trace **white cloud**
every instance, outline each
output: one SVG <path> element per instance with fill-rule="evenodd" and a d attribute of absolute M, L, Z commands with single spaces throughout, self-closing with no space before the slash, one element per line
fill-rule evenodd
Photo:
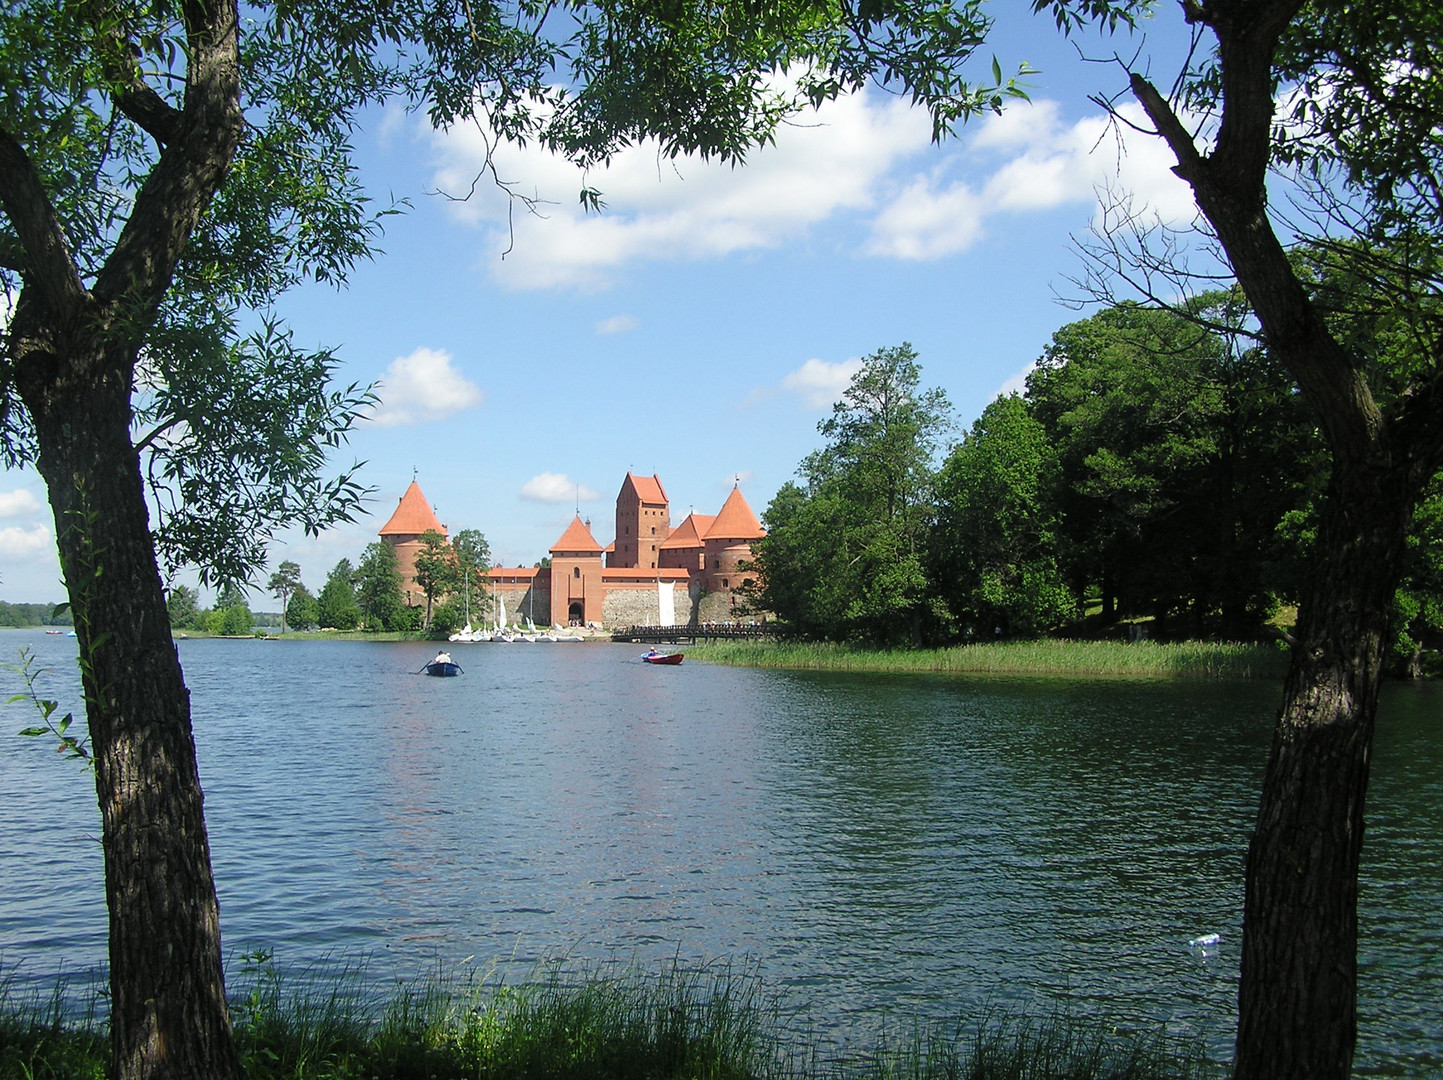
<path fill-rule="evenodd" d="M 1066 126 L 1056 102 L 1041 101 L 1009 108 L 1002 116 L 985 119 L 964 152 L 951 155 L 941 168 L 906 185 L 876 217 L 868 247 L 870 253 L 915 260 L 936 259 L 967 250 L 981 238 L 991 217 L 1046 211 L 1069 203 L 1108 202 L 1116 195 L 1126 198 L 1132 212 L 1175 226 L 1191 221 L 1196 211 L 1190 189 L 1170 171 L 1174 160 L 1163 141 L 1131 126 L 1146 127 L 1140 105 L 1121 106 L 1122 124 L 1095 115 Z M 996 164 L 974 177 L 978 156 L 996 158 Z M 1100 222 L 1105 207 L 1098 205 L 1097 218 Z M 954 176 L 965 167 L 967 176 Z"/>
<path fill-rule="evenodd" d="M 38 525 L 28 528 L 13 526 L 0 528 L 0 556 L 8 558 L 25 559 L 53 551 L 54 545 L 50 530 L 45 525 Z"/>
<path fill-rule="evenodd" d="M 42 511 L 42 505 L 28 489 L 22 488 L 9 492 L 0 492 L 0 519 L 21 518 L 29 517 Z"/>
<path fill-rule="evenodd" d="M 521 489 L 521 497 L 526 500 L 547 503 L 563 503 L 589 501 L 599 498 L 598 494 L 585 486 L 572 481 L 567 475 L 544 472 L 526 482 Z"/>
<path fill-rule="evenodd" d="M 839 99 L 779 130 L 775 145 L 752 152 L 744 169 L 692 158 L 665 159 L 651 142 L 619 152 L 609 167 L 584 175 L 564 160 L 533 147 L 493 146 L 476 128 L 461 126 L 429 136 L 437 156 L 436 187 L 455 194 L 470 192 L 491 151 L 498 175 L 538 201 L 537 214 L 511 213 L 507 197 L 494 185 L 482 183 L 467 200 L 450 204 L 451 213 L 481 229 L 490 253 L 510 249 L 504 259 L 488 257 L 496 280 L 513 288 L 604 288 L 625 267 L 642 262 L 714 258 L 791 243 L 822 222 L 849 216 L 871 228 L 864 254 L 908 260 L 936 259 L 964 252 L 983 236 L 990 218 L 1043 212 L 1062 205 L 1096 203 L 1101 188 L 1124 192 L 1168 223 L 1191 221 L 1194 206 L 1187 186 L 1169 171 L 1173 161 L 1163 141 L 1148 134 L 1140 106 L 1121 105 L 1121 124 L 1095 114 L 1069 124 L 1056 101 L 1021 102 L 962 131 L 962 141 L 930 154 L 931 126 L 926 112 L 895 96 L 865 90 Z M 583 185 L 600 189 L 606 208 L 599 214 L 586 214 L 576 197 Z"/>
<path fill-rule="evenodd" d="M 635 329 L 640 325 L 638 320 L 632 316 L 622 314 L 599 321 L 595 324 L 595 329 L 598 334 L 605 335 L 627 332 Z"/>
<path fill-rule="evenodd" d="M 516 287 L 603 287 L 620 267 L 644 260 L 681 260 L 717 257 L 740 251 L 777 246 L 843 211 L 867 211 L 874 207 L 879 184 L 903 157 L 927 149 L 931 130 L 926 114 L 889 95 L 862 93 L 829 103 L 805 122 L 780 129 L 775 145 L 753 152 L 744 169 L 693 158 L 664 159 L 652 143 L 624 150 L 608 168 L 585 177 L 570 164 L 533 148 L 500 147 L 496 152 L 497 175 L 517 183 L 517 189 L 549 201 L 537 215 L 516 214 L 513 250 L 493 271 L 500 282 Z M 442 191 L 468 192 L 485 159 L 486 141 L 475 128 L 457 127 L 435 137 L 440 160 L 435 182 Z M 494 250 L 503 250 L 510 240 L 505 196 L 491 187 L 454 206 L 454 213 L 484 229 Z M 576 198 L 583 182 L 602 190 L 605 208 L 601 214 L 585 215 Z"/>
<path fill-rule="evenodd" d="M 380 426 L 403 426 L 441 419 L 451 414 L 479 405 L 483 399 L 482 391 L 452 367 L 452 353 L 422 347 L 407 356 L 396 358 L 380 377 L 378 391 L 381 401 L 370 418 Z"/>
<path fill-rule="evenodd" d="M 981 200 L 964 184 L 955 184 L 941 191 L 933 191 L 931 179 L 921 177 L 911 185 L 877 217 L 867 249 L 868 253 L 910 260 L 934 259 L 969 249 L 982 233 L 983 208 Z"/>
<path fill-rule="evenodd" d="M 1038 366 L 1035 358 L 1022 369 L 1005 381 L 995 396 L 1005 396 L 1015 393 L 1021 395 L 1026 393 L 1026 380 Z"/>
<path fill-rule="evenodd" d="M 858 357 L 833 364 L 814 358 L 808 360 L 798 369 L 787 375 L 782 381 L 782 387 L 797 394 L 808 409 L 824 409 L 839 401 L 852 378 L 862 368 L 862 361 Z"/>

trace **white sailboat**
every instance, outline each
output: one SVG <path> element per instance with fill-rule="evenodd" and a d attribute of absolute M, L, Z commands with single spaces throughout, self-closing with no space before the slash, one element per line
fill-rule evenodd
<path fill-rule="evenodd" d="M 506 631 L 504 599 L 498 592 L 494 597 L 495 612 L 494 619 L 494 630 L 490 637 L 490 641 L 510 643 L 515 639 Z"/>

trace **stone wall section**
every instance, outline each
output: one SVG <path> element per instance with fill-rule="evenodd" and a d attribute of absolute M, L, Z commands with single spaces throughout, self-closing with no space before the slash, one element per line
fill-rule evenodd
<path fill-rule="evenodd" d="M 699 598 L 696 607 L 698 624 L 711 623 L 723 623 L 749 620 L 737 615 L 732 606 L 732 595 L 730 591 L 717 591 L 707 593 Z"/>
<path fill-rule="evenodd" d="M 659 617 L 657 590 L 653 584 L 645 588 L 633 589 L 610 588 L 603 602 L 603 625 L 610 629 L 639 625 L 657 625 Z M 672 588 L 676 623 L 682 626 L 690 622 L 693 608 L 686 584 L 674 584 Z"/>
<path fill-rule="evenodd" d="M 506 625 L 524 624 L 529 611 L 537 626 L 549 626 L 551 621 L 551 593 L 548 581 L 525 588 L 503 586 L 493 591 L 503 599 Z"/>

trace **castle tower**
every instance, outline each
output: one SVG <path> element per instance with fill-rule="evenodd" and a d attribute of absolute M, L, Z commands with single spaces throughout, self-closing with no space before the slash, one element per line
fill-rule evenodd
<path fill-rule="evenodd" d="M 659 564 L 658 555 L 660 546 L 670 534 L 669 501 L 658 476 L 640 477 L 628 472 L 616 500 L 616 537 L 609 567 L 655 569 Z"/>
<path fill-rule="evenodd" d="M 733 590 L 756 575 L 738 570 L 739 563 L 752 559 L 752 542 L 765 536 L 758 519 L 741 493 L 738 486 L 734 486 L 724 505 L 704 535 L 704 586 L 709 592 Z"/>
<path fill-rule="evenodd" d="M 604 593 L 602 556 L 603 548 L 595 539 L 588 526 L 578 514 L 550 550 L 551 558 L 551 624 L 563 626 L 602 622 Z"/>
<path fill-rule="evenodd" d="M 435 530 L 444 536 L 448 536 L 446 527 L 439 521 L 416 481 L 412 480 L 391 517 L 379 531 L 380 537 L 395 548 L 402 580 L 403 597 L 408 607 L 425 603 L 425 596 L 415 583 L 415 557 L 423 548 L 420 538 L 427 530 Z"/>

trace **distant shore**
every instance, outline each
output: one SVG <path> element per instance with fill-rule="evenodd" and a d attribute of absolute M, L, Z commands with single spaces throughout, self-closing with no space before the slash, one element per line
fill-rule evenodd
<path fill-rule="evenodd" d="M 688 659 L 731 666 L 768 669 L 887 673 L 1100 677 L 1231 679 L 1281 679 L 1286 672 L 1288 653 L 1280 644 L 1191 641 L 1165 643 L 1046 639 L 1031 641 L 984 643 L 929 649 L 889 649 L 838 643 L 763 641 L 700 641 L 682 647 Z M 447 642 L 447 636 L 440 633 L 320 630 L 278 632 L 259 627 L 254 635 L 234 635 L 230 640 L 265 638 L 288 641 Z M 176 631 L 175 638 L 216 638 L 222 636 L 193 631 Z M 611 641 L 610 632 L 589 631 L 586 641 Z"/>

